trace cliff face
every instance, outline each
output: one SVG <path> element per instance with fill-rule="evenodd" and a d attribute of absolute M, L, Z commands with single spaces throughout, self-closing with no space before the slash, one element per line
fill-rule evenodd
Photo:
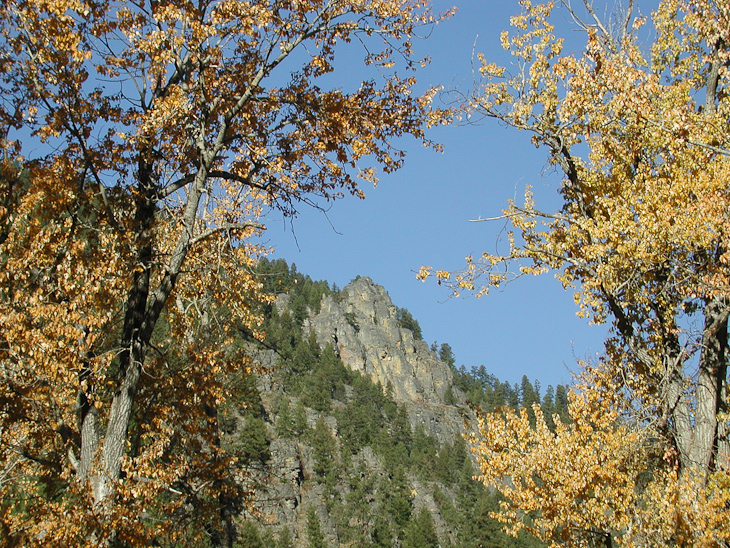
<path fill-rule="evenodd" d="M 473 416 L 464 394 L 454 383 L 466 390 L 473 401 L 485 409 L 519 405 L 529 408 L 540 396 L 525 377 L 522 388 L 503 383 L 483 367 L 470 373 L 456 372 L 413 333 L 421 330 L 410 313 L 395 306 L 384 288 L 363 276 L 339 291 L 297 272 L 282 260 L 261 262 L 259 274 L 266 291 L 280 293 L 266 318 L 267 341 L 263 346 L 242 335 L 236 344 L 250 353 L 266 373 L 254 376 L 245 372 L 231 378 L 231 396 L 219 411 L 222 448 L 237 459 L 230 472 L 245 492 L 255 493 L 255 500 L 246 500 L 236 524 L 240 547 L 269 548 L 355 547 L 360 548 L 476 548 L 483 545 L 510 548 L 545 548 L 534 539 L 509 537 L 491 516 L 499 509 L 499 495 L 473 479 L 478 470 L 462 434 Z M 549 386 L 544 403 L 556 413 L 567 413 L 557 392 Z"/>
<path fill-rule="evenodd" d="M 352 282 L 337 296 L 324 297 L 320 313 L 310 321 L 320 344 L 332 343 L 345 365 L 370 377 L 375 382 L 379 382 L 385 386 L 391 382 L 395 399 L 402 402 L 441 404 L 447 387 L 452 384 L 453 378 L 450 370 L 436 358 L 424 341 L 415 341 L 412 332 L 401 327 L 397 318 L 397 310 L 383 287 L 375 284 L 368 277 L 361 277 Z"/>
<path fill-rule="evenodd" d="M 311 316 L 304 327 L 313 329 L 321 346 L 331 343 L 346 366 L 365 375 L 392 392 L 394 400 L 407 406 L 412 426 L 422 425 L 426 431 L 441 441 L 450 440 L 463 429 L 463 421 L 456 407 L 444 405 L 444 394 L 453 384 L 453 373 L 429 348 L 426 342 L 414 339 L 413 332 L 400 326 L 396 307 L 383 287 L 374 283 L 369 277 L 359 277 L 337 294 L 324 297 L 319 314 Z M 463 403 L 465 398 L 457 390 L 452 388 L 456 401 Z"/>
<path fill-rule="evenodd" d="M 269 440 L 269 457 L 250 479 L 256 487 L 258 519 L 269 524 L 262 528 L 273 534 L 289 529 L 296 547 L 308 545 L 307 514 L 315 511 L 328 546 L 358 545 L 371 537 L 373 527 L 379 527 L 377 514 L 386 512 L 388 493 L 395 489 L 392 462 L 366 444 L 350 456 L 343 446 L 348 438 L 345 422 L 354 387 L 348 385 L 345 397 L 333 401 L 330 411 L 318 411 L 302 404 L 307 398 L 288 391 L 276 366 L 277 356 L 274 351 L 262 351 L 256 359 L 274 372 L 261 377 L 258 387 Z M 433 461 L 439 453 L 438 445 L 451 447 L 462 442 L 460 436 L 464 429 L 464 414 L 469 413 L 463 393 L 453 387 L 453 373 L 423 341 L 415 339 L 412 331 L 401 326 L 398 310 L 383 287 L 361 276 L 340 291 L 322 297 L 318 312 L 306 307 L 301 327 L 303 340 L 309 339 L 312 332 L 321 350 L 330 345 L 345 366 L 384 388 L 385 393 L 408 413 L 404 419 L 415 433 L 418 427 L 437 444 L 425 459 Z M 440 538 L 453 540 L 453 524 L 449 525 L 439 511 L 433 489 L 450 498 L 455 497 L 453 487 L 443 484 L 426 486 L 424 478 L 411 469 L 404 474 L 405 484 L 399 487 L 412 515 L 422 508 L 427 509 Z M 283 416 L 298 407 L 307 432 L 302 435 L 281 435 Z M 276 310 L 281 315 L 292 309 L 294 299 L 282 293 L 276 300 Z M 325 438 L 331 437 L 331 453 L 322 457 L 322 426 L 324 422 Z M 322 476 L 323 458 L 332 460 L 338 472 Z M 392 516 L 386 516 L 390 535 L 402 535 Z M 405 444 L 414 452 L 415 434 L 407 434 Z M 349 508 L 350 504 L 371 506 L 371 513 Z M 395 445 L 399 441 L 392 425 L 386 428 Z M 360 531 L 363 536 L 350 538 L 344 531 Z M 445 404 L 447 390 L 449 399 L 457 405 Z M 408 470 L 406 465 L 399 465 L 401 470 Z"/>

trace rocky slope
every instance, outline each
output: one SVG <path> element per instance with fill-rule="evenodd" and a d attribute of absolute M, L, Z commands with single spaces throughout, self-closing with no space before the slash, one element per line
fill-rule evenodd
<path fill-rule="evenodd" d="M 369 277 L 359 277 L 337 294 L 323 297 L 320 312 L 310 318 L 303 328 L 312 327 L 321 345 L 332 343 L 339 357 L 346 366 L 367 376 L 375 383 L 391 388 L 394 401 L 406 405 L 413 428 L 420 424 L 440 441 L 450 441 L 463 431 L 463 419 L 457 407 L 444 404 L 444 395 L 449 387 L 453 388 L 453 373 L 422 340 L 415 340 L 413 332 L 401 326 L 397 316 L 397 309 L 383 287 L 374 283 Z M 454 398 L 464 403 L 464 396 L 457 390 Z"/>
<path fill-rule="evenodd" d="M 247 481 L 257 492 L 254 507 L 241 515 L 241 525 L 248 527 L 247 545 L 252 547 L 369 546 L 411 547 L 428 541 L 417 540 L 424 530 L 432 530 L 442 546 L 479 546 L 463 539 L 473 536 L 474 523 L 485 520 L 496 502 L 473 482 L 474 464 L 462 437 L 470 413 L 464 393 L 454 386 L 454 370 L 405 326 L 385 289 L 366 277 L 359 277 L 340 291 L 322 291 L 302 306 L 301 293 L 282 293 L 277 298 L 269 328 L 273 335 L 292 324 L 296 334 L 278 335 L 288 349 L 258 350 L 256 358 L 270 370 L 259 378 L 260 409 L 255 418 L 249 409 L 238 409 L 238 425 L 230 439 L 249 437 L 255 421 L 263 421 L 268 445 L 257 463 L 248 463 L 252 473 Z M 325 403 L 313 396 L 322 382 L 327 382 Z M 316 354 L 320 365 L 301 365 Z M 320 376 L 318 368 L 331 368 Z M 328 351 L 337 357 L 327 361 Z"/>

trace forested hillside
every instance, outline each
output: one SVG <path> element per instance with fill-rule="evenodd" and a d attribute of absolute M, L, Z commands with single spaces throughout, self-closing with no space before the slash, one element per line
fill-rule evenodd
<path fill-rule="evenodd" d="M 532 546 L 652 548 L 730 546 L 730 36 L 729 0 L 663 0 L 659 2 L 517 1 L 507 30 L 491 28 L 507 3 L 493 2 L 479 19 L 459 21 L 450 38 L 489 33 L 504 51 L 473 49 L 464 86 L 452 68 L 431 73 L 429 51 L 458 58 L 453 39 L 421 43 L 458 10 L 425 0 L 182 0 L 5 0 L 0 7 L 0 546 L 31 548 L 333 547 Z M 261 238 L 275 217 L 287 226 L 305 206 L 325 211 L 341 197 L 365 197 L 365 190 L 403 167 L 411 141 L 441 151 L 430 130 L 459 121 L 473 128 L 490 119 L 522 135 L 545 154 L 534 165 L 520 145 L 481 132 L 458 142 L 479 144 L 439 173 L 430 159 L 397 200 L 355 220 L 399 219 L 389 230 L 405 247 L 452 251 L 469 237 L 450 232 L 471 214 L 443 198 L 458 196 L 480 209 L 478 221 L 498 222 L 494 244 L 468 254 L 462 267 L 423 265 L 417 277 L 481 297 L 524 276 L 553 273 L 586 320 L 609 326 L 602 353 L 579 364 L 572 387 L 541 387 L 536 379 L 507 384 L 489 366 L 461 367 L 447 342 L 425 342 L 417 320 L 368 277 L 358 277 L 341 289 L 308 278 L 284 261 L 261 260 L 270 250 Z M 557 203 L 530 174 L 511 171 L 522 163 L 537 174 L 557 171 Z M 495 217 L 493 205 L 515 191 L 484 182 L 523 180 L 525 201 L 509 200 Z M 378 240 L 363 222 L 362 235 Z M 377 240 L 375 259 L 386 256 Z"/>
<path fill-rule="evenodd" d="M 236 453 L 253 475 L 257 493 L 255 508 L 241 515 L 239 545 L 256 547 L 319 546 L 424 547 L 540 546 L 528 536 L 508 537 L 488 514 L 498 509 L 499 497 L 474 479 L 475 468 L 468 446 L 460 434 L 441 442 L 427 424 L 418 423 L 419 409 L 412 402 L 396 401 L 392 384 L 374 383 L 369 376 L 345 367 L 334 344 L 320 344 L 310 327 L 326 296 L 338 300 L 347 299 L 347 292 L 297 272 L 283 260 L 262 261 L 257 270 L 268 291 L 281 295 L 266 311 L 266 341 L 258 356 L 273 365 L 271 372 L 241 385 L 242 397 L 224 409 L 222 422 L 225 426 L 224 447 Z M 430 352 L 441 357 L 441 367 L 452 371 L 455 384 L 447 388 L 440 406 L 460 409 L 459 429 L 470 416 L 469 403 L 491 409 L 501 406 L 529 405 L 540 400 L 560 414 L 564 412 L 565 387 L 548 387 L 541 396 L 539 384 L 524 378 L 520 386 L 502 382 L 483 366 L 470 370 L 456 366 L 456 360 L 447 343 L 432 343 Z M 406 309 L 395 308 L 403 329 L 419 334 L 418 323 Z"/>

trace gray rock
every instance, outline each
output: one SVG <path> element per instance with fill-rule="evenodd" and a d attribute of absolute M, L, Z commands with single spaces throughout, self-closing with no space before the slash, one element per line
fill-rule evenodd
<path fill-rule="evenodd" d="M 398 310 L 383 287 L 376 284 L 367 276 L 353 281 L 337 294 L 323 297 L 319 313 L 311 312 L 301 327 L 306 338 L 312 330 L 321 346 L 332 345 L 346 367 L 365 375 L 388 390 L 395 401 L 405 406 L 414 430 L 418 425 L 441 442 L 451 442 L 464 431 L 464 415 L 469 413 L 465 395 L 453 386 L 453 371 L 431 351 L 426 342 L 414 338 L 413 332 L 402 327 L 398 319 Z M 273 438 L 270 445 L 271 458 L 266 464 L 266 470 L 251 479 L 256 486 L 256 512 L 272 531 L 279 532 L 283 526 L 289 527 L 293 534 L 297 548 L 306 546 L 306 511 L 313 507 L 320 519 L 322 530 L 330 545 L 338 547 L 337 530 L 328 513 L 323 485 L 315 481 L 313 449 L 306 441 Z M 441 516 L 430 486 L 424 485 L 411 474 L 409 478 L 415 510 L 425 506 L 431 514 L 440 537 L 453 540 L 453 533 Z M 273 437 L 274 425 L 282 400 L 289 397 L 274 374 L 261 374 L 258 385 Z M 378 478 L 388 473 L 371 447 L 364 447 L 352 459 L 351 470 L 365 469 Z M 273 371 L 276 365 L 277 355 L 270 350 L 260 350 L 254 357 L 264 370 Z M 306 412 L 308 425 L 313 428 L 320 414 L 307 407 Z M 282 314 L 290 298 L 281 294 L 276 301 L 276 309 Z M 325 416 L 325 422 L 337 438 L 338 426 L 334 416 Z M 457 405 L 445 405 L 444 396 L 450 386 Z M 335 488 L 339 496 L 344 497 L 349 491 L 348 485 L 339 485 Z M 368 527 L 373 524 L 359 524 L 358 527 Z M 295 403 L 290 400 L 290 411 Z"/>
<path fill-rule="evenodd" d="M 444 396 L 448 387 L 453 385 L 453 374 L 448 365 L 440 361 L 424 341 L 414 339 L 412 331 L 401 327 L 397 317 L 397 309 L 383 287 L 374 283 L 369 277 L 359 277 L 344 288 L 339 295 L 323 297 L 320 313 L 311 317 L 308 323 L 314 331 L 321 346 L 331 343 L 345 365 L 352 369 L 370 377 L 372 381 L 392 391 L 395 401 L 406 405 L 413 426 L 421 424 L 426 431 L 441 441 L 450 440 L 463 430 L 463 419 L 455 407 L 444 405 Z M 465 396 L 457 389 L 453 389 L 457 402 L 465 403 Z"/>

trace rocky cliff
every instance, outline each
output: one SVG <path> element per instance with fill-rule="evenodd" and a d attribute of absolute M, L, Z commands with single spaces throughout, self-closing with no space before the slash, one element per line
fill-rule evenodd
<path fill-rule="evenodd" d="M 270 316 L 268 349 L 259 349 L 256 358 L 268 372 L 258 378 L 259 401 L 240 407 L 228 443 L 245 447 L 240 454 L 248 455 L 248 484 L 256 493 L 255 504 L 240 516 L 246 547 L 304 548 L 324 546 L 431 547 L 477 547 L 491 534 L 493 545 L 512 546 L 510 539 L 494 532 L 499 528 L 488 515 L 498 507 L 495 496 L 473 481 L 474 463 L 461 435 L 471 414 L 464 393 L 454 386 L 454 371 L 414 333 L 383 287 L 361 276 L 338 292 L 286 268 L 272 287 L 290 287 L 290 291 L 279 295 Z M 265 445 L 251 434 L 257 429 L 266 431 Z"/>
<path fill-rule="evenodd" d="M 417 340 L 412 331 L 400 325 L 397 308 L 384 288 L 367 277 L 359 277 L 341 290 L 323 295 L 318 307 L 307 307 L 301 326 L 304 341 L 313 334 L 321 349 L 330 344 L 345 367 L 381 386 L 386 394 L 407 412 L 410 428 L 414 431 L 420 426 L 423 432 L 438 444 L 450 444 L 464 431 L 465 406 L 445 405 L 444 396 L 450 389 L 452 401 L 465 403 L 465 396 L 453 386 L 453 373 L 422 340 Z M 333 402 L 333 411 L 323 412 L 301 405 L 301 398 L 286 391 L 278 366 L 279 355 L 272 350 L 258 351 L 257 359 L 271 371 L 260 378 L 259 389 L 269 439 L 268 458 L 263 468 L 254 473 L 251 479 L 258 493 L 255 515 L 273 531 L 280 531 L 285 527 L 291 530 L 295 546 L 305 546 L 306 533 L 305 512 L 314 508 L 329 546 L 341 545 L 331 499 L 345 500 L 353 495 L 352 479 L 329 485 L 317 476 L 317 456 L 311 436 L 282 437 L 276 426 L 282 420 L 283 409 L 291 410 L 300 405 L 310 434 L 322 418 L 337 448 L 332 461 L 341 461 L 343 437 L 336 413 L 345 406 L 341 401 Z M 340 478 L 366 476 L 375 484 L 390 482 L 393 472 L 370 445 L 359 450 L 340 469 Z M 431 489 L 424 486 L 424 481 L 411 472 L 406 474 L 408 495 L 413 511 L 423 508 L 428 509 L 440 534 L 449 537 L 449 527 L 438 511 Z M 292 306 L 290 293 L 278 295 L 275 311 L 280 316 L 288 312 Z M 367 530 L 368 524 L 359 524 Z"/>
<path fill-rule="evenodd" d="M 383 287 L 374 283 L 369 277 L 358 277 L 337 294 L 323 297 L 320 312 L 310 317 L 304 327 L 313 329 L 321 346 L 331 342 L 345 366 L 364 375 L 390 390 L 396 402 L 406 405 L 413 426 L 423 425 L 426 431 L 441 441 L 452 440 L 455 435 L 463 431 L 463 419 L 457 407 L 444 404 L 444 396 L 450 386 L 457 402 L 465 403 L 463 394 L 453 388 L 453 373 L 422 340 L 415 340 L 413 332 L 400 326 L 396 307 Z"/>

